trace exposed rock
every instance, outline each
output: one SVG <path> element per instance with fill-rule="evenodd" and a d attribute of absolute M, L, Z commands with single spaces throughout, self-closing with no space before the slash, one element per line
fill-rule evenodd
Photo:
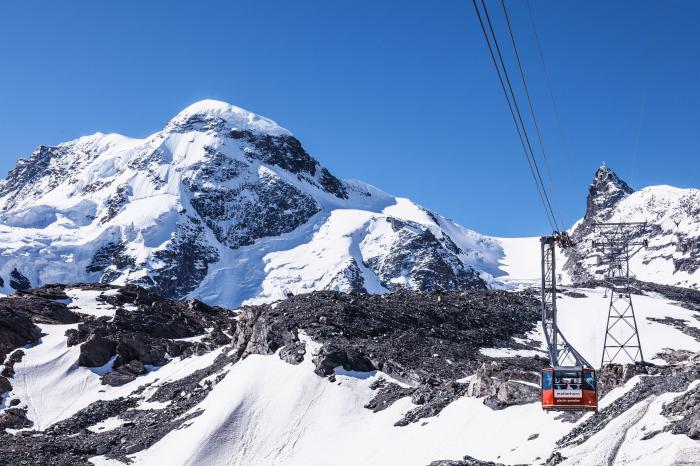
<path fill-rule="evenodd" d="M 33 424 L 26 416 L 26 409 L 22 409 L 14 407 L 4 409 L 4 412 L 0 413 L 0 431 L 7 429 L 19 429 L 31 427 Z"/>
<path fill-rule="evenodd" d="M 659 318 L 647 317 L 647 320 L 668 325 L 673 327 L 690 336 L 694 338 L 698 341 L 700 341 L 700 329 L 689 324 L 687 320 L 672 318 L 667 316 L 663 318 Z"/>
<path fill-rule="evenodd" d="M 552 453 L 552 454 L 547 460 L 545 464 L 545 466 L 555 466 L 561 463 L 567 459 L 567 458 L 563 456 L 559 451 Z"/>
<path fill-rule="evenodd" d="M 663 430 L 668 430 L 674 434 L 684 434 L 695 440 L 700 440 L 700 392 L 697 386 L 685 394 L 677 398 L 663 407 L 662 414 L 672 420 L 670 424 Z"/>
<path fill-rule="evenodd" d="M 395 383 L 389 383 L 380 378 L 383 382 L 382 387 L 376 387 L 377 392 L 370 402 L 365 405 L 365 408 L 370 409 L 375 412 L 381 411 L 391 406 L 396 401 L 400 399 L 411 395 L 416 391 L 416 387 L 407 387 L 405 388 Z"/>
<path fill-rule="evenodd" d="M 131 187 L 127 184 L 117 186 L 116 192 L 106 201 L 106 211 L 99 222 L 103 224 L 114 218 L 127 203 L 129 198 L 132 194 Z"/>
<path fill-rule="evenodd" d="M 514 367 L 509 363 L 494 361 L 484 364 L 477 370 L 468 386 L 467 395 L 475 397 L 484 397 L 484 404 L 495 410 L 503 409 L 509 406 L 537 402 L 540 398 L 540 389 L 521 382 L 539 383 L 539 374 L 534 371 L 539 366 L 531 367 Z"/>
<path fill-rule="evenodd" d="M 223 333 L 222 328 L 231 330 L 235 328 L 234 314 L 230 311 L 206 305 L 198 301 L 176 302 L 134 285 L 121 287 L 99 284 L 80 284 L 73 287 L 85 290 L 109 292 L 98 295 L 98 300 L 115 307 L 115 314 L 113 319 L 77 313 L 81 310 L 75 307 L 70 311 L 65 303 L 67 299 L 64 285 L 53 285 L 24 291 L 10 297 L 0 298 L 0 351 L 5 352 L 36 340 L 40 335 L 39 329 L 32 325 L 32 321 L 55 324 L 75 323 L 82 320 L 77 329 L 69 329 L 66 333 L 69 346 L 81 345 L 78 364 L 85 367 L 102 367 L 116 355 L 112 368 L 116 371 L 113 375 L 106 374 L 104 383 L 112 385 L 127 383 L 145 372 L 144 365 L 160 366 L 168 362 L 166 355 L 173 357 L 203 354 L 231 342 L 230 338 Z M 195 343 L 179 340 L 204 334 L 203 343 Z M 3 371 L 6 376 L 12 374 L 14 362 L 9 361 Z M 3 346 L 3 337 L 13 324 L 16 330 L 6 335 L 12 341 Z M 206 328 L 213 328 L 211 335 L 206 335 Z M 13 354 L 13 358 L 21 358 L 21 353 Z"/>
<path fill-rule="evenodd" d="M 336 276 L 331 279 L 327 289 L 335 291 L 362 293 L 368 293 L 365 287 L 363 275 L 355 259 L 354 258 L 349 261 L 345 267 L 336 274 Z"/>
<path fill-rule="evenodd" d="M 20 349 L 13 351 L 7 359 L 3 368 L 0 372 L 0 375 L 4 377 L 11 378 L 14 376 L 14 365 L 22 360 L 25 353 Z"/>
<path fill-rule="evenodd" d="M 204 230 L 199 219 L 192 217 L 188 217 L 187 221 L 179 223 L 173 236 L 166 248 L 155 251 L 153 256 L 163 265 L 158 270 L 138 284 L 148 287 L 155 285 L 158 290 L 166 296 L 175 299 L 181 299 L 197 287 L 207 274 L 209 265 L 219 260 L 217 249 L 207 244 L 204 238 Z"/>
<path fill-rule="evenodd" d="M 0 397 L 3 393 L 12 391 L 13 388 L 10 382 L 6 377 L 2 376 L 0 376 Z"/>
<path fill-rule="evenodd" d="M 118 370 L 107 373 L 103 376 L 101 380 L 103 385 L 109 385 L 115 387 L 121 386 L 133 381 L 137 378 L 135 375 L 123 372 Z"/>
<path fill-rule="evenodd" d="M 34 325 L 31 319 L 23 313 L 15 312 L 11 307 L 0 305 L 0 362 L 4 360 L 7 354 L 14 349 L 37 341 L 41 335 L 39 328 Z"/>
<path fill-rule="evenodd" d="M 435 461 L 431 462 L 428 466 L 507 466 L 503 464 L 487 461 L 482 461 L 474 458 L 470 456 L 466 456 L 461 460 L 445 460 Z"/>
<path fill-rule="evenodd" d="M 284 347 L 280 350 L 279 357 L 284 361 L 290 364 L 300 364 L 303 360 L 306 353 L 306 347 L 305 343 L 301 341 L 297 341 L 288 345 Z"/>
<path fill-rule="evenodd" d="M 108 283 L 116 279 L 126 270 L 136 265 L 136 260 L 127 253 L 127 242 L 110 242 L 98 249 L 93 256 L 92 260 L 86 268 L 86 272 L 91 273 L 103 272 L 103 276 L 99 279 L 103 283 Z"/>
<path fill-rule="evenodd" d="M 86 342 L 81 345 L 80 350 L 80 355 L 78 361 L 78 365 L 85 367 L 100 367 L 104 365 L 115 355 L 116 343 L 99 335 L 92 335 Z"/>
<path fill-rule="evenodd" d="M 332 344 L 322 346 L 313 361 L 316 366 L 315 372 L 320 376 L 327 376 L 333 374 L 335 367 L 341 367 L 347 370 L 351 370 L 363 372 L 368 372 L 376 369 L 368 358 L 360 350 L 353 348 L 341 348 Z"/>
<path fill-rule="evenodd" d="M 509 380 L 498 385 L 496 394 L 486 397 L 484 404 L 494 409 L 502 409 L 510 406 L 537 402 L 540 398 L 540 392 L 539 388 Z"/>
<path fill-rule="evenodd" d="M 374 222 L 388 222 L 394 233 L 388 242 L 384 234 L 375 236 L 372 232 L 363 240 L 363 244 L 374 245 L 364 257 L 366 264 L 377 276 L 385 288 L 392 290 L 406 288 L 416 290 L 448 290 L 485 289 L 486 285 L 476 270 L 464 265 L 459 256 L 462 252 L 446 234 L 438 238 L 430 228 L 418 223 L 394 218 L 376 219 Z M 384 231 L 379 226 L 376 231 Z"/>
<path fill-rule="evenodd" d="M 11 277 L 10 282 L 10 286 L 14 289 L 19 291 L 24 290 L 31 288 L 31 283 L 27 277 L 26 277 L 20 272 L 15 268 L 14 268 L 10 274 Z"/>
<path fill-rule="evenodd" d="M 452 381 L 438 385 L 429 390 L 424 387 L 419 391 L 415 391 L 412 395 L 412 400 L 424 403 L 405 414 L 403 418 L 396 422 L 394 426 L 405 426 L 424 418 L 436 416 L 448 405 L 457 399 L 466 394 L 467 386 L 468 385 Z"/>

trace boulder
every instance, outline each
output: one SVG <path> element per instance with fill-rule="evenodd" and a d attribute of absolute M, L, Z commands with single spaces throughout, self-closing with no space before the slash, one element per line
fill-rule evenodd
<path fill-rule="evenodd" d="M 340 366 L 347 370 L 366 372 L 376 370 L 371 361 L 361 352 L 353 348 L 342 349 L 334 345 L 326 345 L 321 348 L 318 355 L 314 357 L 313 361 L 316 367 L 315 372 L 321 376 L 327 376 L 333 374 L 335 368 Z"/>
<path fill-rule="evenodd" d="M 14 349 L 36 341 L 42 336 L 39 328 L 34 325 L 31 319 L 27 316 L 14 310 L 8 306 L 0 306 L 0 363 L 5 360 L 6 355 Z"/>
<path fill-rule="evenodd" d="M 134 334 L 132 336 L 121 339 L 118 343 L 116 349 L 118 359 L 115 363 L 116 367 L 136 359 L 140 361 L 144 364 L 157 365 L 162 365 L 166 363 L 165 352 L 165 348 L 159 345 L 155 345 L 145 336 L 141 334 Z"/>
<path fill-rule="evenodd" d="M 113 371 L 106 374 L 102 377 L 102 385 L 109 385 L 115 387 L 123 385 L 132 381 L 136 379 L 136 376 L 131 374 L 125 373 L 118 371 Z"/>
<path fill-rule="evenodd" d="M 6 377 L 2 376 L 0 376 L 0 395 L 4 394 L 3 393 L 12 391 L 13 388 L 10 382 Z"/>
<path fill-rule="evenodd" d="M 500 384 L 497 389 L 496 395 L 489 396 L 484 400 L 484 404 L 496 410 L 505 408 L 509 406 L 533 403 L 540 399 L 540 392 L 539 388 L 514 381 L 508 380 Z"/>
<path fill-rule="evenodd" d="M 298 341 L 285 346 L 281 349 L 279 355 L 280 359 L 290 364 L 294 365 L 299 364 L 303 362 L 306 351 L 306 346 L 304 342 Z"/>
<path fill-rule="evenodd" d="M 31 427 L 33 424 L 26 416 L 26 410 L 12 407 L 7 409 L 2 413 L 0 413 L 0 431 L 6 429 L 19 429 Z"/>
<path fill-rule="evenodd" d="M 80 354 L 78 362 L 79 365 L 85 367 L 100 367 L 104 365 L 114 356 L 116 347 L 117 345 L 112 341 L 101 336 L 93 335 L 80 347 Z"/>

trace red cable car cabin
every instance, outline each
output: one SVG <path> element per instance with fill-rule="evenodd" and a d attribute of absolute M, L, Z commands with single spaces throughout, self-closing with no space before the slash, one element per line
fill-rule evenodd
<path fill-rule="evenodd" d="M 586 367 L 574 366 L 576 367 L 562 367 L 546 368 L 542 370 L 541 386 L 542 390 L 542 408 L 547 411 L 582 410 L 588 410 L 597 411 L 597 399 L 596 374 L 594 369 Z"/>

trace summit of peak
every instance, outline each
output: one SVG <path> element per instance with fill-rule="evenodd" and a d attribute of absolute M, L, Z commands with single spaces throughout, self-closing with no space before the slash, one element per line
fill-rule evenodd
<path fill-rule="evenodd" d="M 614 189 L 620 190 L 627 194 L 634 192 L 634 190 L 623 180 L 609 167 L 604 162 L 596 171 L 591 186 L 599 189 L 604 186 L 612 185 Z"/>
<path fill-rule="evenodd" d="M 604 162 L 596 171 L 593 179 L 589 187 L 587 205 L 586 218 L 602 215 L 607 215 L 612 207 L 625 197 L 635 191 L 609 167 Z"/>
<path fill-rule="evenodd" d="M 246 130 L 250 130 L 275 135 L 290 135 L 290 132 L 280 126 L 272 120 L 223 101 L 211 99 L 204 99 L 190 105 L 177 114 L 169 123 L 167 127 L 181 127 L 194 120 L 202 119 L 207 120 L 214 119 L 223 120 L 227 126 L 233 129 Z"/>

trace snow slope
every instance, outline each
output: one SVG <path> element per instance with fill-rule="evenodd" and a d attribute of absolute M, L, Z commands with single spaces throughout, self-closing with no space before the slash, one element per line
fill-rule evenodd
<path fill-rule="evenodd" d="M 416 407 L 408 396 L 400 399 L 385 410 L 376 413 L 364 407 L 377 393 L 369 387 L 379 378 L 394 379 L 380 372 L 353 372 L 337 368 L 334 382 L 315 374 L 313 359 L 321 346 L 302 334 L 308 350 L 301 365 L 288 364 L 275 355 L 252 354 L 224 369 L 211 391 L 187 413 L 202 413 L 190 419 L 182 412 L 182 428 L 174 429 L 149 448 L 129 456 L 136 464 L 209 465 L 426 465 L 437 459 L 457 459 L 465 455 L 510 464 L 540 464 L 551 454 L 557 440 L 591 417 L 589 413 L 574 425 L 543 412 L 537 402 L 494 411 L 479 398 L 460 396 L 438 414 L 400 428 L 394 425 L 408 411 Z M 96 401 L 130 397 L 138 401 L 133 409 L 156 410 L 165 408 L 165 403 L 148 400 L 164 384 L 177 381 L 213 364 L 217 357 L 231 349 L 226 345 L 203 355 L 174 360 L 118 388 L 100 384 L 100 375 L 110 370 L 111 363 L 92 369 L 76 365 L 80 346 L 67 347 L 66 330 L 76 325 L 40 325 L 44 336 L 38 344 L 24 349 L 24 358 L 14 366 L 13 390 L 7 399 L 20 399 L 36 430 L 44 430 Z M 607 459 L 614 455 L 616 464 L 669 464 L 675 458 L 700 458 L 697 445 L 684 436 L 661 432 L 650 441 L 641 439 L 645 432 L 662 429 L 670 420 L 659 415 L 660 406 L 683 393 L 668 393 L 653 397 L 625 412 L 585 443 L 561 449 L 569 464 L 608 465 Z M 700 329 L 698 315 L 658 295 L 634 296 L 646 358 L 662 366 L 667 362 L 654 356 L 664 348 L 700 351 L 700 342 L 673 326 L 647 319 L 670 317 L 684 320 L 691 328 Z M 595 362 L 599 361 L 607 303 L 600 289 L 577 289 L 585 298 L 560 297 L 560 325 L 569 339 L 585 356 Z M 81 314 L 110 318 L 117 310 L 100 298 L 117 292 L 68 288 L 69 306 Z M 532 356 L 537 350 L 510 350 L 483 348 L 480 353 L 494 357 Z M 601 404 L 602 409 L 629 392 L 640 379 L 636 377 L 607 395 Z M 123 425 L 123 418 L 108 418 L 87 428 L 93 432 L 113 431 Z M 522 342 L 533 340 L 544 346 L 542 333 L 537 326 Z M 99 456 L 92 458 L 94 464 L 124 464 Z"/>
<path fill-rule="evenodd" d="M 661 429 L 668 424 L 668 419 L 661 415 L 661 408 L 667 403 L 687 392 L 690 388 L 683 393 L 666 393 L 644 400 L 614 419 L 603 429 L 582 445 L 563 449 L 562 454 L 568 459 L 561 464 L 566 466 L 633 465 L 661 465 L 696 464 L 700 459 L 700 444 L 684 435 L 675 435 L 669 432 L 661 432 L 650 438 L 643 438 L 650 432 Z M 691 387 L 698 385 L 696 381 Z"/>
<path fill-rule="evenodd" d="M 386 410 L 374 413 L 363 407 L 375 394 L 368 386 L 379 377 L 388 377 L 379 372 L 346 374 L 338 369 L 335 384 L 313 374 L 312 350 L 301 365 L 292 366 L 273 356 L 252 355 L 237 364 L 202 403 L 195 408 L 205 410 L 187 429 L 173 431 L 152 447 L 133 456 L 136 464 L 150 465 L 165 461 L 170 464 L 247 465 L 377 465 L 394 464 L 424 466 L 438 458 L 460 458 L 466 454 L 480 459 L 515 464 L 539 464 L 550 455 L 556 441 L 576 425 L 563 422 L 543 412 L 538 403 L 510 407 L 500 411 L 492 411 L 477 398 L 463 397 L 452 403 L 436 417 L 402 427 L 392 425 L 413 406 L 409 398 L 401 399 Z M 616 464 L 670 464 L 669 458 L 700 458 L 697 444 L 686 437 L 664 433 L 639 448 L 641 434 L 653 424 L 661 427 L 669 420 L 658 415 L 661 404 L 682 394 L 670 393 L 649 401 L 650 406 L 636 407 L 614 421 L 596 437 L 579 447 L 563 450 L 569 464 L 604 465 L 612 447 L 618 448 Z M 644 348 L 649 358 L 665 347 L 700 351 L 700 342 L 672 327 L 646 320 L 647 316 L 675 316 L 700 329 L 700 323 L 694 313 L 657 297 L 639 297 L 638 304 Z M 597 361 L 602 344 L 600 323 L 607 310 L 601 301 L 602 290 L 584 290 L 587 298 L 564 298 L 561 302 L 562 327 L 583 353 Z M 616 389 L 600 406 L 606 406 L 632 388 L 637 378 L 625 388 Z M 634 425 L 636 429 L 621 437 L 622 428 L 617 424 Z M 536 332 L 530 337 L 542 339 Z M 537 438 L 528 440 L 535 433 Z"/>
<path fill-rule="evenodd" d="M 532 406 L 517 406 L 498 412 L 491 411 L 478 399 L 465 397 L 453 403 L 436 418 L 404 427 L 392 425 L 412 406 L 409 398 L 400 400 L 386 410 L 375 413 L 363 407 L 374 395 L 369 386 L 381 373 L 371 373 L 361 377 L 354 375 L 337 375 L 335 384 L 315 375 L 309 358 L 298 366 L 287 365 L 276 357 L 254 355 L 238 363 L 201 406 L 206 411 L 186 429 L 172 432 L 149 450 L 135 456 L 135 464 L 149 465 L 164 462 L 169 464 L 200 465 L 370 465 L 394 464 L 424 466 L 437 458 L 460 457 L 466 452 L 482 458 L 496 457 L 495 452 L 502 452 L 501 461 L 529 463 L 551 450 L 556 439 L 568 430 L 568 426 Z M 544 432 L 538 439 L 528 442 L 526 437 L 536 432 Z"/>

